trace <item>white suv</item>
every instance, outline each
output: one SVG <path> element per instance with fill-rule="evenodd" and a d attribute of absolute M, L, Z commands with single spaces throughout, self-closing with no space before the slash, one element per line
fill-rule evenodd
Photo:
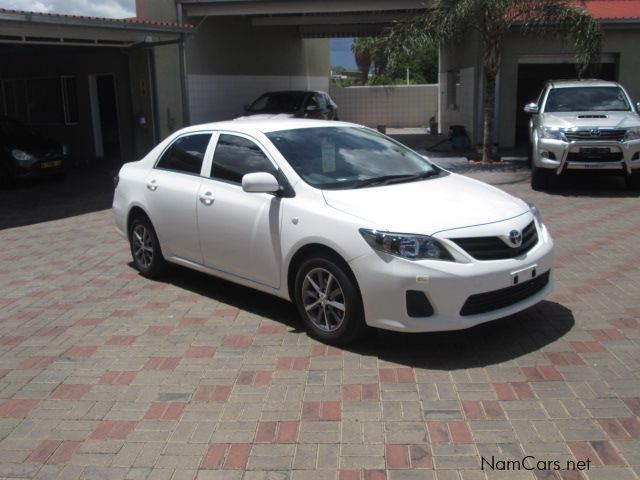
<path fill-rule="evenodd" d="M 548 81 L 536 101 L 524 107 L 525 112 L 532 114 L 529 126 L 529 133 L 532 146 L 532 171 L 531 184 L 533 189 L 541 190 L 547 187 L 550 176 L 557 175 L 572 169 L 617 171 L 625 175 L 627 184 L 631 188 L 638 188 L 640 184 L 640 118 L 626 90 L 619 83 L 597 80 Z"/>

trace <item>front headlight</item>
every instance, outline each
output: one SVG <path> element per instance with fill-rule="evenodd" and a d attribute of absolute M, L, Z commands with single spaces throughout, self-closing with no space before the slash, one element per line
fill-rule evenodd
<path fill-rule="evenodd" d="M 538 222 L 540 224 L 542 223 L 541 219 L 541 215 L 540 212 L 534 204 L 527 202 L 527 203 L 530 208 L 531 212 L 535 218 Z"/>
<path fill-rule="evenodd" d="M 640 127 L 633 127 L 628 129 L 625 135 L 624 140 L 626 141 L 631 140 L 635 140 L 640 139 Z"/>
<path fill-rule="evenodd" d="M 563 134 L 560 128 L 556 127 L 541 127 L 540 132 L 541 138 L 547 139 L 564 140 Z"/>
<path fill-rule="evenodd" d="M 12 151 L 11 149 L 11 154 L 14 159 L 21 163 L 24 163 L 31 162 L 33 158 L 31 155 L 24 151 L 19 149 L 13 149 Z"/>
<path fill-rule="evenodd" d="M 360 229 L 361 234 L 365 240 L 373 249 L 404 258 L 412 260 L 429 259 L 450 261 L 454 260 L 452 256 L 442 243 L 430 236 L 393 233 L 366 229 Z"/>

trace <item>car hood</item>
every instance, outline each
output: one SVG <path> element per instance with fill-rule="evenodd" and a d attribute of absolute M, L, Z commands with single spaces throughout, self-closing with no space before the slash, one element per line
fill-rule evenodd
<path fill-rule="evenodd" d="M 279 113 L 281 114 L 250 114 L 241 116 L 235 119 L 238 120 L 258 120 L 279 119 L 284 119 L 295 118 L 294 114 Z"/>
<path fill-rule="evenodd" d="M 487 184 L 455 174 L 449 174 L 440 177 L 419 181 L 385 186 L 346 190 L 324 190 L 323 194 L 326 202 L 329 206 L 363 219 L 388 231 L 404 233 L 413 233 L 429 235 L 448 230 L 497 222 L 513 218 L 529 211 L 528 205 L 523 201 Z"/>
<path fill-rule="evenodd" d="M 640 116 L 633 112 L 621 112 L 617 111 L 605 112 L 600 112 L 563 112 L 545 113 L 541 115 L 541 124 L 546 127 L 573 128 L 573 127 L 594 128 L 603 127 L 616 128 L 627 128 L 636 126 L 640 126 Z M 591 116 L 600 116 L 598 115 L 606 116 L 606 118 L 587 118 Z"/>

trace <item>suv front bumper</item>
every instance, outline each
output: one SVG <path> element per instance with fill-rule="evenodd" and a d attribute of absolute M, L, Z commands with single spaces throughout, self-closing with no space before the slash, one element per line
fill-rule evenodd
<path fill-rule="evenodd" d="M 640 140 L 634 140 L 622 142 L 614 141 L 568 141 L 549 139 L 538 139 L 536 155 L 533 160 L 536 166 L 540 168 L 554 169 L 558 175 L 565 170 L 617 170 L 629 174 L 635 171 L 640 172 Z M 601 154 L 593 153 L 601 149 Z"/>

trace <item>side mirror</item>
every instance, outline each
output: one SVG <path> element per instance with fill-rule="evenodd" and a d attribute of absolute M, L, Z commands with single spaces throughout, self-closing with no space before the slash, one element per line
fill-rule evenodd
<path fill-rule="evenodd" d="M 539 106 L 534 102 L 527 104 L 524 108 L 524 112 L 531 114 L 538 114 L 539 112 Z"/>
<path fill-rule="evenodd" d="M 281 187 L 276 178 L 270 173 L 262 172 L 245 174 L 242 178 L 242 185 L 243 191 L 251 193 L 274 193 L 280 191 Z"/>
<path fill-rule="evenodd" d="M 308 112 L 313 112 L 318 110 L 319 108 L 315 105 L 309 105 L 304 109 Z"/>

